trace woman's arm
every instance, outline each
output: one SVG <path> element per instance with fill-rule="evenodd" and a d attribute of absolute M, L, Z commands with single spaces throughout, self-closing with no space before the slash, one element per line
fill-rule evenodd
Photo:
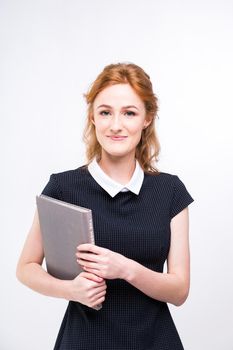
<path fill-rule="evenodd" d="M 83 272 L 73 280 L 62 280 L 55 278 L 46 272 L 41 266 L 44 258 L 42 239 L 39 222 L 38 212 L 36 210 L 31 228 L 27 238 L 17 266 L 16 275 L 20 282 L 39 293 L 49 296 L 71 300 L 78 301 L 91 307 L 93 307 L 103 302 L 106 291 L 106 283 L 102 278 L 86 272 Z"/>
<path fill-rule="evenodd" d="M 189 240 L 188 236 L 189 226 L 188 207 L 171 219 L 171 240 L 169 253 L 167 262 L 168 264 L 168 269 L 167 273 L 161 273 L 153 271 L 147 268 L 133 260 L 127 258 L 120 254 L 111 251 L 107 249 L 88 244 L 79 245 L 77 255 L 79 264 L 83 265 L 85 271 L 90 272 L 107 279 L 120 278 L 124 279 L 147 295 L 158 300 L 171 303 L 177 306 L 183 305 L 188 295 L 190 280 L 190 267 Z"/>
<path fill-rule="evenodd" d="M 187 298 L 190 284 L 190 265 L 189 242 L 188 234 L 189 228 L 188 207 L 174 217 L 171 221 L 171 243 L 167 262 L 168 266 L 167 273 L 160 273 L 152 271 L 131 260 L 129 263 L 128 273 L 126 277 L 126 280 L 140 290 L 149 296 L 158 300 L 168 302 L 178 306 L 182 305 Z"/>

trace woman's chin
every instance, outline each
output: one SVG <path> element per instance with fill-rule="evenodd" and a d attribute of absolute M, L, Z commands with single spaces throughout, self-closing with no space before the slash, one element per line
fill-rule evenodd
<path fill-rule="evenodd" d="M 130 154 L 128 153 L 132 153 L 135 151 L 124 149 L 126 150 L 120 150 L 119 147 L 116 149 L 113 148 L 109 149 L 111 148 L 106 149 L 108 148 L 103 149 L 102 147 L 102 153 L 104 153 L 108 156 L 113 157 L 124 157 L 128 155 Z"/>

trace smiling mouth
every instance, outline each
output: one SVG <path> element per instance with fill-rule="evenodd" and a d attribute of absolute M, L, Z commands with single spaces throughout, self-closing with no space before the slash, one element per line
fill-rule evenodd
<path fill-rule="evenodd" d="M 124 140 L 128 137 L 126 136 L 108 136 L 111 140 L 118 141 Z"/>

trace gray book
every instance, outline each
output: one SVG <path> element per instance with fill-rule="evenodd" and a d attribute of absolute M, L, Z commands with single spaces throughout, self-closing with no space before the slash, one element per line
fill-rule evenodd
<path fill-rule="evenodd" d="M 76 254 L 78 245 L 85 243 L 90 243 L 94 244 L 94 235 L 91 209 L 86 208 L 55 199 L 45 195 L 36 196 L 36 201 L 38 210 L 40 226 L 43 242 L 44 254 L 48 273 L 57 278 L 64 280 L 70 280 L 75 278 L 83 269 L 77 262 Z M 102 305 L 100 304 L 95 307 L 96 310 L 101 309 Z"/>
<path fill-rule="evenodd" d="M 94 244 L 94 237 L 92 217 L 92 213 L 90 209 L 82 207 L 59 200 L 44 195 L 36 196 L 39 219 L 43 242 L 44 252 L 47 270 L 54 277 L 65 280 L 70 280 L 75 278 L 83 270 L 77 262 L 76 251 L 77 253 L 77 246 L 84 243 L 90 243 Z"/>

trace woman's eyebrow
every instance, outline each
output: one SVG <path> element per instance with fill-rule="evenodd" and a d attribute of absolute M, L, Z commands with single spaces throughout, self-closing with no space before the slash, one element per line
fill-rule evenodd
<path fill-rule="evenodd" d="M 100 108 L 104 107 L 105 108 L 113 108 L 109 105 L 103 104 L 101 106 L 100 104 L 97 108 L 97 109 Z"/>
<path fill-rule="evenodd" d="M 112 107 L 111 106 L 106 104 L 101 104 L 103 105 L 99 105 L 97 108 L 97 109 L 100 108 L 104 108 L 102 107 L 107 108 L 111 109 Z M 138 108 L 134 105 L 126 105 L 128 106 L 123 106 L 122 109 L 134 108 L 138 110 Z"/>
<path fill-rule="evenodd" d="M 122 107 L 123 109 L 134 108 L 138 110 L 138 108 L 134 105 L 130 105 Z"/>

